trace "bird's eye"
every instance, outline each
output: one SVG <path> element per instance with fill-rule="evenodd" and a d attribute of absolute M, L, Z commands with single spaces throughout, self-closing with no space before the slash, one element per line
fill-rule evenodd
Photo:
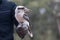
<path fill-rule="evenodd" d="M 23 9 L 25 8 L 18 8 L 18 10 Z"/>
<path fill-rule="evenodd" d="M 19 7 L 18 10 L 20 9 Z"/>

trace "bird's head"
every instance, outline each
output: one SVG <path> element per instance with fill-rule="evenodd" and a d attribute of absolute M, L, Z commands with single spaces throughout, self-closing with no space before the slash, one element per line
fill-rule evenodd
<path fill-rule="evenodd" d="M 16 9 L 18 12 L 19 13 L 21 11 L 23 11 L 28 14 L 32 12 L 33 11 L 29 9 L 24 6 L 17 6 Z"/>

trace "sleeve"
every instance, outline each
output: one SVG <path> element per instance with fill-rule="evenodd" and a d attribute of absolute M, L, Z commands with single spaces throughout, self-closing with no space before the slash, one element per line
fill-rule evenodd
<path fill-rule="evenodd" d="M 12 17 L 13 23 L 17 26 L 19 24 L 15 18 L 15 10 L 17 5 L 14 3 L 13 2 L 13 6 L 11 12 L 12 10 Z"/>

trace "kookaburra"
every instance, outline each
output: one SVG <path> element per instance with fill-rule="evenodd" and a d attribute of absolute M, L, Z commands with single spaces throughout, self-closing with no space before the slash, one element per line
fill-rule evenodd
<path fill-rule="evenodd" d="M 17 6 L 15 10 L 15 17 L 19 24 L 17 27 L 18 28 L 22 27 L 24 30 L 27 30 L 27 32 L 32 39 L 33 35 L 31 31 L 30 32 L 30 28 L 29 21 L 26 20 L 27 18 L 29 20 L 29 17 L 27 15 L 24 19 L 24 15 L 28 14 L 32 11 L 31 10 L 23 6 Z M 25 19 L 25 18 L 26 18 L 26 19 Z"/>

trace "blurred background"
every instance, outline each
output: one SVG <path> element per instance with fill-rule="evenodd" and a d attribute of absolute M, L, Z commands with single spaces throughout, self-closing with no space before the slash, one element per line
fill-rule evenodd
<path fill-rule="evenodd" d="M 31 29 L 32 27 L 32 31 L 34 35 L 35 36 L 31 39 L 27 34 L 23 40 L 60 40 L 60 0 L 9 0 L 7 1 L 12 1 L 16 3 L 17 5 L 21 5 L 26 6 L 26 7 L 31 9 L 32 10 L 32 14 L 30 16 L 30 20 L 32 25 Z M 14 32 L 14 39 L 17 40 L 21 40 L 17 34 L 18 33 Z M 15 31 L 15 30 L 14 29 L 14 31 Z"/>

